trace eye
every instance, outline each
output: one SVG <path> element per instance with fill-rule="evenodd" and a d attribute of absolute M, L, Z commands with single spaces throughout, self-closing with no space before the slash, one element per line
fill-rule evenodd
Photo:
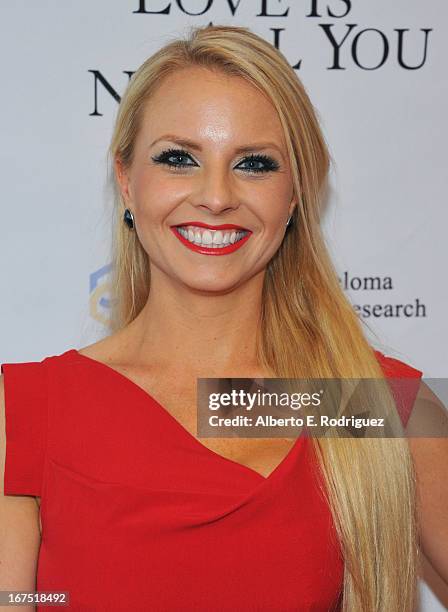
<path fill-rule="evenodd" d="M 279 169 L 279 165 L 277 161 L 271 157 L 263 154 L 256 155 L 251 155 L 247 157 L 241 163 L 245 164 L 247 163 L 251 165 L 244 169 L 250 172 L 255 173 L 260 173 L 272 171 L 275 171 Z"/>
<path fill-rule="evenodd" d="M 186 151 L 182 149 L 177 149 L 171 148 L 161 152 L 160 154 L 150 158 L 156 163 L 166 165 L 176 170 L 184 168 L 189 166 L 193 166 L 197 164 L 188 164 L 183 161 L 182 162 L 182 158 L 187 158 L 192 160 L 190 154 Z"/>
<path fill-rule="evenodd" d="M 165 165 L 175 170 L 180 170 L 187 167 L 193 167 L 197 165 L 196 163 L 185 163 L 182 159 L 188 159 L 193 161 L 190 154 L 185 149 L 179 149 L 171 148 L 161 152 L 160 154 L 151 158 L 154 163 Z M 265 173 L 271 171 L 275 171 L 279 169 L 279 165 L 276 160 L 269 156 L 261 154 L 252 154 L 244 159 L 236 168 L 244 170 L 250 173 Z M 241 164 L 249 164 L 248 168 L 240 168 Z"/>

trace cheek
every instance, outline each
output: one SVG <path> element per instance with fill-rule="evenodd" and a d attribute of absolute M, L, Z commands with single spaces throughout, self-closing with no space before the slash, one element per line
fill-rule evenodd
<path fill-rule="evenodd" d="M 153 218 L 161 217 L 168 212 L 182 196 L 184 192 L 181 187 L 180 182 L 177 186 L 174 180 L 169 180 L 169 177 L 163 177 L 160 172 L 152 170 L 146 170 L 137 175 L 134 180 L 135 206 L 140 217 Z"/>
<path fill-rule="evenodd" d="M 257 215 L 262 220 L 266 230 L 270 235 L 275 234 L 282 230 L 282 223 L 284 218 L 287 214 L 291 198 L 292 189 L 291 185 L 283 181 L 264 188 L 258 194 L 254 201 L 256 204 Z"/>

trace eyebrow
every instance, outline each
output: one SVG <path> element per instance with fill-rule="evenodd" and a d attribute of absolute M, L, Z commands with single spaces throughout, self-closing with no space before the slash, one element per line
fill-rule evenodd
<path fill-rule="evenodd" d="M 150 147 L 154 146 L 158 141 L 165 140 L 170 141 L 182 146 L 191 148 L 193 150 L 202 151 L 202 147 L 194 141 L 171 134 L 166 134 L 153 141 L 150 145 Z M 270 148 L 276 148 L 283 157 L 283 154 L 280 148 L 273 142 L 264 141 L 262 142 L 253 143 L 239 147 L 235 149 L 235 153 L 241 153 Z"/>

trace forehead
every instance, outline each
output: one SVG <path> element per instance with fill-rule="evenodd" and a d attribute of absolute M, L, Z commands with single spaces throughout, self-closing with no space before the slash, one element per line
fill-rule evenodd
<path fill-rule="evenodd" d="M 185 137 L 225 144 L 230 141 L 244 144 L 244 140 L 274 140 L 281 147 L 284 143 L 283 130 L 277 112 L 271 101 L 253 85 L 241 77 L 230 75 L 200 67 L 189 67 L 178 71 L 165 78 L 145 106 L 141 131 L 145 139 L 156 139 L 158 135 L 171 132 Z"/>

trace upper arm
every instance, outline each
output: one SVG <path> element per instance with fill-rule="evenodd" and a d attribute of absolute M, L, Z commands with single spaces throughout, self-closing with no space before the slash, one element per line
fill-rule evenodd
<path fill-rule="evenodd" d="M 34 496 L 27 495 L 4 495 L 4 484 L 6 449 L 6 433 L 4 376 L 0 374 L 0 590 L 35 590 L 36 573 L 38 553 L 40 544 L 39 517 L 39 510 Z"/>
<path fill-rule="evenodd" d="M 417 511 L 419 526 L 419 535 L 420 545 L 424 553 L 440 576 L 448 583 L 448 441 L 448 437 L 410 437 L 408 440 L 416 473 L 417 495 Z M 425 383 L 421 382 L 416 401 L 416 418 L 418 418 L 418 406 L 424 406 L 433 413 L 433 418 L 446 419 L 446 409 L 437 397 Z"/>

